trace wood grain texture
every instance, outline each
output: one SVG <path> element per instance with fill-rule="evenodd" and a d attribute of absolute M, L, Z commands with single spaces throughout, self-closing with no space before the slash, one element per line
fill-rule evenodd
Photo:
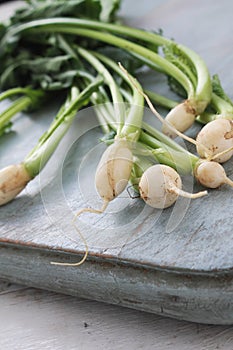
<path fill-rule="evenodd" d="M 232 221 L 228 211 L 232 202 L 232 191 L 224 185 L 221 190 L 211 191 L 208 197 L 194 201 L 180 200 L 174 207 L 160 213 L 145 207 L 141 201 L 130 199 L 125 194 L 118 200 L 111 204 L 105 215 L 100 217 L 84 215 L 79 221 L 79 226 L 87 240 L 90 252 L 88 262 L 79 269 L 56 268 L 50 265 L 50 260 L 63 261 L 76 261 L 81 258 L 84 248 L 71 224 L 72 216 L 79 208 L 87 205 L 100 206 L 100 201 L 94 193 L 93 176 L 101 147 L 98 143 L 100 132 L 91 116 L 94 111 L 88 110 L 80 113 L 71 132 L 68 133 L 43 173 L 13 202 L 1 208 L 0 215 L 1 224 L 0 233 L 0 276 L 12 281 L 89 298 L 141 309 L 174 317 L 198 322 L 215 323 L 233 323 L 232 285 L 232 273 L 233 263 L 232 248 L 233 244 Z M 233 3 L 226 0 L 221 2 L 209 0 L 205 2 L 176 0 L 152 2 L 148 0 L 141 4 L 137 3 L 137 13 L 140 13 L 140 5 L 144 11 L 142 17 L 130 12 L 133 0 L 124 2 L 122 13 L 131 24 L 152 29 L 163 28 L 166 36 L 170 36 L 194 49 L 204 58 L 212 73 L 219 73 L 226 91 L 232 96 L 232 26 L 231 15 L 233 8 Z M 43 112 L 30 115 L 22 114 L 15 122 L 13 131 L 0 139 L 0 166 L 21 161 L 47 126 L 58 106 L 44 106 Z M 164 92 L 166 88 L 162 76 L 149 74 L 144 82 L 157 91 Z M 226 164 L 227 175 L 232 175 L 232 161 Z M 191 190 L 194 184 L 187 178 L 186 187 Z M 190 135 L 195 135 L 198 125 L 190 131 Z M 21 137 L 27 129 L 27 138 Z M 195 184 L 195 191 L 201 188 Z"/>
<path fill-rule="evenodd" d="M 46 350 L 76 350 L 109 349 L 122 350 L 128 349 L 159 350 L 232 350 L 233 342 L 233 328 L 228 326 L 220 326 L 202 325 L 174 320 L 117 306 L 104 304 L 31 288 L 25 288 L 14 285 L 9 286 L 9 293 L 2 281 L 0 285 L 0 290 L 5 289 L 5 294 L 0 293 L 0 318 L 1 330 L 0 347 L 5 350 L 38 350 L 42 348 Z"/>

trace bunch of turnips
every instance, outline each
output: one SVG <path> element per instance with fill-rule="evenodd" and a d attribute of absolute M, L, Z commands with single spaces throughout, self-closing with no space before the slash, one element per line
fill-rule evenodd
<path fill-rule="evenodd" d="M 94 104 L 97 117 L 105 135 L 106 149 L 96 170 L 96 189 L 103 201 L 103 207 L 99 209 L 84 208 L 79 214 L 86 211 L 102 213 L 110 202 L 123 192 L 131 182 L 142 199 L 150 206 L 161 209 L 171 206 L 179 196 L 197 198 L 207 194 L 206 188 L 197 193 L 188 193 L 183 190 L 181 176 L 190 173 L 202 185 L 207 188 L 216 188 L 224 184 L 233 185 L 221 164 L 229 160 L 233 153 L 233 103 L 224 91 L 217 75 L 211 78 L 207 66 L 198 54 L 189 48 L 165 37 L 160 33 L 151 32 L 119 24 L 116 16 L 121 0 L 109 0 L 108 9 L 101 0 L 69 0 L 65 2 L 60 0 L 30 0 L 8 20 L 0 26 L 0 57 L 1 61 L 0 74 L 0 101 L 11 99 L 10 107 L 0 113 L 0 133 L 1 137 L 12 129 L 15 115 L 22 111 L 29 113 L 33 110 L 39 110 L 43 104 L 59 98 L 62 102 L 60 108 L 50 126 L 20 164 L 10 165 L 0 171 L 0 205 L 4 205 L 14 199 L 43 169 L 66 133 L 80 109 Z M 167 75 L 169 85 L 177 94 L 177 101 L 173 101 L 152 91 L 144 91 L 143 78 L 139 81 L 136 77 L 139 70 L 145 66 L 156 76 L 157 72 Z M 161 132 L 144 121 L 144 104 L 146 100 L 153 113 L 150 118 L 157 117 L 161 123 Z M 177 143 L 176 137 L 181 137 L 196 145 L 196 154 L 189 152 Z M 184 134 L 195 122 L 203 125 L 195 140 Z M 166 118 L 162 118 L 154 106 L 162 106 L 168 110 Z"/>

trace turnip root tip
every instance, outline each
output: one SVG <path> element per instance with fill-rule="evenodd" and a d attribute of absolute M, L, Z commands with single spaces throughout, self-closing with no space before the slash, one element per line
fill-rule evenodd
<path fill-rule="evenodd" d="M 0 172 L 0 205 L 4 205 L 12 200 L 25 188 L 27 184 L 31 179 L 23 164 L 18 164 L 16 165 L 11 165 L 2 169 Z"/>

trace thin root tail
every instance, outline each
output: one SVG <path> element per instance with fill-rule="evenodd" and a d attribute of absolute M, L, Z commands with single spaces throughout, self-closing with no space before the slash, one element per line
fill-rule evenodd
<path fill-rule="evenodd" d="M 89 250 L 88 249 L 88 245 L 86 240 L 83 235 L 78 228 L 75 223 L 76 220 L 78 216 L 79 216 L 83 213 L 88 212 L 98 214 L 102 214 L 106 209 L 109 203 L 110 202 L 105 201 L 101 209 L 84 208 L 79 211 L 75 214 L 74 218 L 72 221 L 72 223 L 79 236 L 83 242 L 85 246 L 85 253 L 82 259 L 79 261 L 75 263 L 70 263 L 54 262 L 50 262 L 51 265 L 65 266 L 69 266 L 76 267 L 82 265 L 85 261 L 88 255 Z"/>
<path fill-rule="evenodd" d="M 176 187 L 174 188 L 172 188 L 177 195 L 187 198 L 194 199 L 202 197 L 208 194 L 208 191 L 207 190 L 196 192 L 198 193 L 190 193 L 182 190 Z"/>

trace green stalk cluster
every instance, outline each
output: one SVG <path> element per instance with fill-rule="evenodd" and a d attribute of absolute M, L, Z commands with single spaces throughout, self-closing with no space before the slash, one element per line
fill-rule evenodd
<path fill-rule="evenodd" d="M 38 105 L 42 103 L 44 96 L 44 92 L 41 90 L 35 90 L 28 88 L 20 88 L 16 87 L 18 88 L 13 88 L 1 93 L 0 96 L 0 102 L 1 102 L 10 98 L 14 98 L 10 106 L 5 109 L 0 115 L 0 136 L 10 129 L 12 125 L 11 121 L 14 116 L 23 111 L 27 111 L 28 109 L 32 109 L 37 108 Z"/>
<path fill-rule="evenodd" d="M 52 155 L 63 137 L 70 127 L 77 112 L 82 106 L 86 104 L 89 99 L 90 95 L 102 84 L 102 78 L 97 78 L 94 82 L 88 84 L 86 88 L 80 92 L 79 89 L 75 86 L 72 87 L 65 102 L 61 107 L 55 118 L 51 124 L 49 128 L 42 136 L 37 144 L 32 150 L 26 157 L 23 162 L 25 167 L 31 178 L 34 178 L 41 171 Z"/>
<path fill-rule="evenodd" d="M 23 161 L 24 166 L 30 178 L 34 178 L 45 166 L 72 123 L 79 109 L 88 104 L 95 105 L 97 116 L 105 134 L 105 141 L 109 144 L 115 139 L 123 139 L 129 143 L 135 158 L 135 164 L 132 174 L 132 181 L 141 176 L 140 165 L 143 171 L 150 165 L 156 162 L 168 165 L 183 174 L 193 174 L 200 159 L 186 150 L 168 137 L 143 121 L 144 98 L 140 92 L 141 84 L 133 78 L 137 67 L 147 66 L 168 76 L 171 86 L 185 97 L 194 111 L 196 119 L 201 123 L 206 123 L 224 115 L 229 119 L 233 119 L 233 104 L 222 88 L 219 80 L 216 76 L 211 80 L 206 64 L 199 55 L 190 49 L 158 34 L 109 22 L 115 19 L 115 14 L 119 1 L 112 5 L 109 14 L 103 8 L 94 16 L 97 0 L 93 1 L 93 11 L 88 12 L 90 18 L 71 18 L 74 4 L 67 0 L 67 18 L 55 0 L 49 12 L 47 1 L 34 1 L 34 5 L 42 3 L 39 13 L 28 10 L 13 18 L 13 22 L 6 27 L 0 39 L 0 57 L 3 63 L 0 82 L 2 87 L 9 82 L 10 88 L 0 94 L 0 102 L 11 97 L 12 103 L 0 116 L 0 135 L 9 129 L 13 117 L 19 112 L 39 107 L 43 100 L 53 95 L 54 91 L 66 94 L 67 98 L 48 129 Z M 129 75 L 126 75 L 115 61 L 108 57 L 106 50 L 115 46 L 129 65 Z M 145 91 L 153 102 L 170 110 L 175 109 L 178 103 L 151 91 Z M 25 87 L 22 77 L 27 76 L 28 80 Z M 83 17 L 88 17 L 84 7 L 80 13 L 84 10 Z M 58 15 L 52 17 L 53 11 Z M 41 13 L 45 18 L 41 20 Z M 17 59 L 13 59 L 15 53 Z"/>

